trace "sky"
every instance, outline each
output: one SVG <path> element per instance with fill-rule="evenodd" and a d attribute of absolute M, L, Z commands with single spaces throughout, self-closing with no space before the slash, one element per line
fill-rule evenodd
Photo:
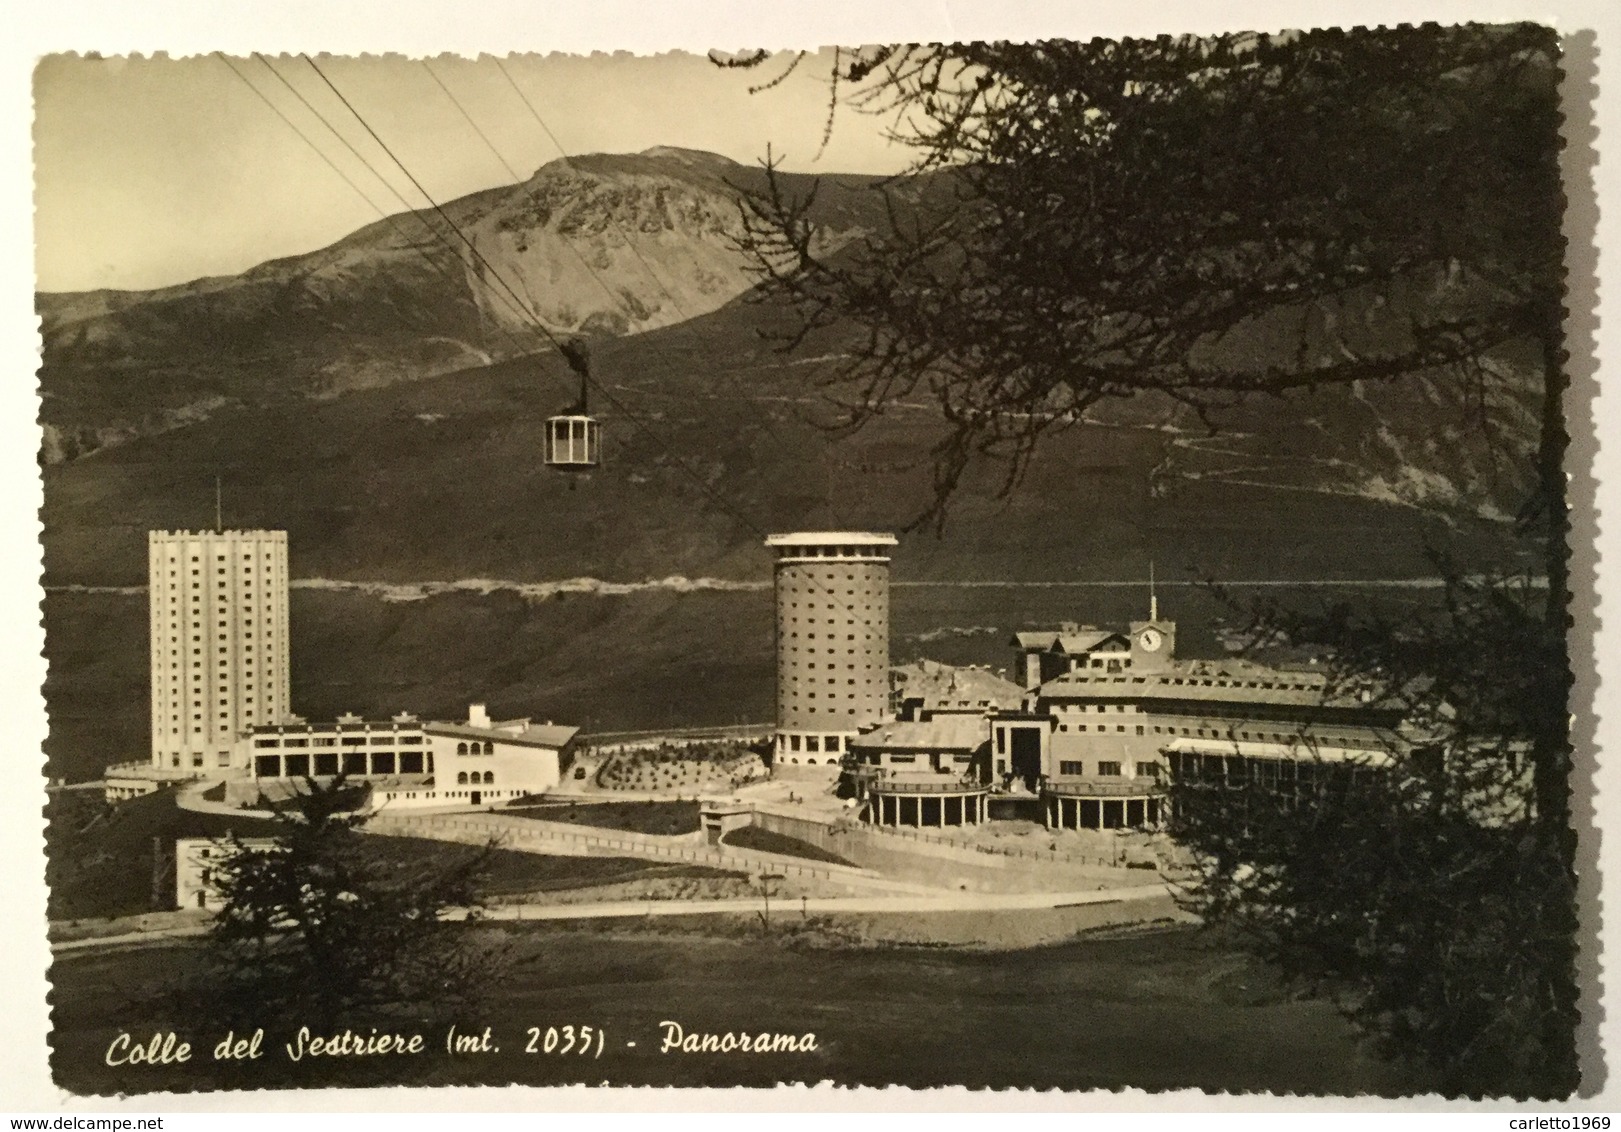
<path fill-rule="evenodd" d="M 393 214 L 404 206 L 277 76 L 295 88 L 416 208 L 423 200 L 310 65 L 298 56 L 169 58 L 46 56 L 34 71 L 34 128 L 36 273 L 39 290 L 148 289 L 211 275 L 234 274 L 265 260 L 321 248 L 377 218 L 377 212 L 265 103 L 272 102 L 367 196 Z M 841 107 L 831 139 L 819 156 L 828 108 L 830 53 L 808 56 L 783 83 L 751 95 L 750 88 L 780 74 L 791 56 L 776 57 L 754 70 L 722 70 L 700 54 L 650 55 L 509 56 L 503 63 L 557 142 L 537 122 L 491 58 L 314 57 L 317 65 L 430 194 L 439 202 L 513 180 L 438 83 L 449 89 L 511 167 L 526 177 L 562 153 L 634 152 L 661 145 L 708 150 L 751 164 L 772 148 L 790 170 L 889 173 L 905 165 L 906 152 L 883 137 L 883 122 Z"/>

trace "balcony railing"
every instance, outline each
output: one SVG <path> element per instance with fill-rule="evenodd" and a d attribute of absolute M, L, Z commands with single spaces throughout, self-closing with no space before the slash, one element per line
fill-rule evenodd
<path fill-rule="evenodd" d="M 969 794 L 989 791 L 990 787 L 976 778 L 942 774 L 936 777 L 913 776 L 897 777 L 881 768 L 869 768 L 879 772 L 869 780 L 869 788 L 890 794 Z"/>
<path fill-rule="evenodd" d="M 1149 777 L 1104 781 L 1093 779 L 1056 779 L 1044 777 L 1040 783 L 1044 792 L 1063 797 L 1146 797 L 1163 794 L 1166 788 L 1160 780 Z"/>

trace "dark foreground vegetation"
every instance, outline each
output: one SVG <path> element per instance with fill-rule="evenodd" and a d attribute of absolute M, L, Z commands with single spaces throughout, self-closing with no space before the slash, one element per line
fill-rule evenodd
<path fill-rule="evenodd" d="M 174 895 L 173 845 L 175 837 L 269 837 L 279 831 L 271 816 L 243 816 L 197 813 L 179 808 L 172 793 L 162 792 L 110 806 L 92 791 L 57 794 L 47 808 L 47 868 L 50 890 L 48 910 L 52 920 L 90 919 L 134 915 L 173 908 Z M 717 877 L 731 874 L 699 866 L 673 866 L 626 858 L 554 857 L 497 848 L 491 851 L 477 890 L 484 899 L 597 886 L 654 877 Z M 404 868 L 422 866 L 459 850 L 456 846 L 430 839 L 390 837 L 377 839 L 377 847 Z M 577 807 L 578 811 L 643 809 L 636 805 Z M 595 824 L 589 816 L 553 817 L 548 818 Z M 661 804 L 665 822 L 671 821 L 667 804 Z M 160 865 L 154 869 L 154 852 L 162 854 Z M 692 806 L 692 829 L 696 828 L 696 806 Z"/>
<path fill-rule="evenodd" d="M 536 1084 L 589 1083 L 762 1087 L 796 1081 L 875 1085 L 1172 1089 L 1392 1095 L 1428 1090 L 1433 1083 L 1407 1068 L 1376 1061 L 1358 1048 L 1350 1028 L 1327 1003 L 1290 999 L 1263 965 L 1188 929 L 1011 951 L 808 946 L 785 934 L 714 938 L 704 928 L 661 921 L 641 933 L 608 926 L 487 925 L 466 930 L 489 938 L 480 946 L 505 950 L 511 967 L 480 1009 L 457 1019 L 458 1032 L 481 1034 L 487 1025 L 499 1052 L 451 1058 L 444 1053 L 444 1026 L 429 1030 L 411 1016 L 351 1017 L 342 1023 L 364 1036 L 372 1029 L 425 1034 L 426 1052 L 416 1055 L 289 1060 L 284 1047 L 297 1029 L 267 1022 L 261 1060 L 217 1063 L 210 1054 L 227 1029 L 153 1005 L 149 998 L 202 958 L 201 947 L 164 947 L 63 956 L 54 966 L 53 1076 L 74 1093 L 356 1085 Z M 687 1054 L 660 1051 L 666 1019 L 688 1032 L 815 1033 L 814 1052 Z M 121 1031 L 141 1038 L 172 1029 L 194 1045 L 194 1059 L 185 1065 L 108 1067 L 103 1055 Z M 598 1026 L 607 1032 L 601 1057 L 544 1053 L 548 1028 Z"/>

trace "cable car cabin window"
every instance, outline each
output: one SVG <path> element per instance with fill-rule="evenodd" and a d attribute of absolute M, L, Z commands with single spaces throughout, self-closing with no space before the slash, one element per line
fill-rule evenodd
<path fill-rule="evenodd" d="M 550 466 L 567 469 L 587 469 L 596 467 L 600 462 L 601 436 L 601 424 L 589 416 L 569 415 L 549 418 L 547 424 L 545 462 Z"/>

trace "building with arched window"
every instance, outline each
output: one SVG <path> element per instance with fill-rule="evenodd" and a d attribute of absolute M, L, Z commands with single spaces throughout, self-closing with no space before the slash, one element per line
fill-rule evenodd
<path fill-rule="evenodd" d="M 489 805 L 552 789 L 560 783 L 562 765 L 579 729 L 547 722 L 537 724 L 528 719 L 492 720 L 483 704 L 472 704 L 465 722 L 427 722 L 423 728 L 432 756 L 445 775 L 441 795 L 448 791 L 448 801 L 456 804 Z"/>
<path fill-rule="evenodd" d="M 291 722 L 256 728 L 236 743 L 235 776 L 226 780 L 226 798 L 234 804 L 251 805 L 262 796 L 286 797 L 306 778 L 328 781 L 339 776 L 371 786 L 374 803 L 396 806 L 483 806 L 549 790 L 561 782 L 561 769 L 579 729 L 550 723 L 536 724 L 527 719 L 492 721 L 483 705 L 473 705 L 465 722 L 421 721 L 406 712 L 386 721 L 371 721 L 347 714 L 330 723 Z"/>

